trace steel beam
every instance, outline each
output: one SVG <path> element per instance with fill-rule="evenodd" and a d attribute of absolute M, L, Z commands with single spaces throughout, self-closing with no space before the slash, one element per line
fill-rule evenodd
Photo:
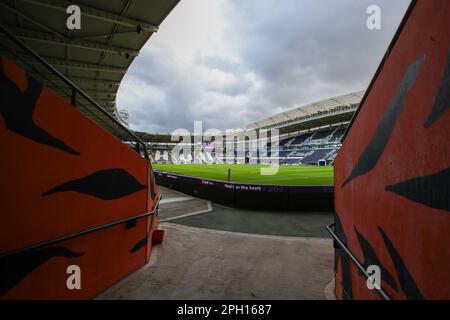
<path fill-rule="evenodd" d="M 91 18 L 108 22 L 118 24 L 123 26 L 139 28 L 146 31 L 154 32 L 158 32 L 158 26 L 153 24 L 142 21 L 135 19 L 128 18 L 103 10 L 98 9 L 84 5 L 78 4 L 81 9 L 81 15 Z M 49 8 L 64 12 L 65 13 L 68 6 L 75 4 L 69 1 L 63 0 L 15 0 L 18 1 L 28 3 Z"/>
<path fill-rule="evenodd" d="M 96 97 L 102 96 L 107 98 L 111 98 L 111 99 L 116 97 L 116 93 L 114 92 L 100 90 L 86 89 L 87 90 L 82 90 L 91 96 L 92 97 Z M 66 88 L 60 86 L 48 83 L 46 83 L 46 86 L 52 89 L 58 90 L 62 90 Z"/>
<path fill-rule="evenodd" d="M 1 6 L 10 11 L 38 26 L 42 29 L 46 30 L 48 32 L 53 34 L 59 38 L 64 39 L 65 37 L 57 32 L 51 28 L 46 26 L 35 19 L 30 17 L 22 12 L 9 5 L 5 3 L 0 2 L 0 6 Z"/>
<path fill-rule="evenodd" d="M 66 60 L 51 58 L 44 58 L 48 63 L 55 67 L 61 67 L 71 69 L 78 69 L 83 70 L 98 71 L 116 73 L 125 74 L 127 69 L 122 68 L 107 66 L 101 66 L 94 64 L 87 63 L 70 60 Z M 41 63 L 37 61 L 27 61 L 26 63 L 30 64 L 41 65 Z M 12 60 L 21 62 L 24 60 L 16 59 Z"/>
<path fill-rule="evenodd" d="M 110 53 L 114 54 L 118 54 L 122 56 L 138 56 L 138 51 L 120 47 L 91 42 L 90 41 L 76 40 L 68 38 L 63 38 L 56 36 L 53 34 L 28 29 L 6 26 L 9 30 L 13 32 L 17 37 L 25 40 L 57 45 L 84 49 Z M 4 34 L 0 34 L 0 35 L 4 36 Z"/>
<path fill-rule="evenodd" d="M 118 87 L 121 83 L 118 81 L 108 79 L 98 78 L 93 78 L 95 77 L 89 78 L 66 75 L 69 78 L 74 82 L 75 82 L 80 85 L 85 85 L 90 87 L 91 88 L 101 87 L 112 88 Z M 36 75 L 42 76 L 46 78 L 58 79 L 57 77 L 52 74 L 44 72 L 40 72 Z M 33 73 L 35 72 L 31 71 L 29 72 Z"/>

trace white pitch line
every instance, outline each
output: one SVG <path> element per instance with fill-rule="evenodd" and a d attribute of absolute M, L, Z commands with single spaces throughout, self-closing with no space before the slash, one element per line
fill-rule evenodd
<path fill-rule="evenodd" d="M 280 177 L 274 178 L 258 179 L 246 180 L 242 180 L 236 183 L 250 183 L 254 182 L 254 183 L 267 181 L 271 181 L 290 180 L 299 180 L 304 179 L 304 180 L 308 179 L 317 178 L 327 178 L 330 176 L 326 175 L 317 175 L 313 176 L 308 176 L 288 177 L 284 177 L 286 178 Z"/>
<path fill-rule="evenodd" d="M 172 217 L 163 219 L 160 219 L 159 222 L 168 222 L 177 219 L 191 216 L 203 213 L 211 212 L 212 210 L 212 208 L 211 201 L 207 201 L 207 209 L 198 211 L 192 213 L 184 214 Z"/>
<path fill-rule="evenodd" d="M 160 202 L 160 204 L 170 203 L 184 201 L 190 200 L 194 199 L 191 197 L 175 197 L 173 198 L 168 198 L 164 199 L 164 197 Z"/>
<path fill-rule="evenodd" d="M 170 228 L 187 231 L 194 232 L 203 232 L 213 234 L 228 235 L 232 235 L 245 237 L 265 239 L 279 240 L 298 241 L 313 241 L 327 243 L 331 243 L 334 241 L 330 238 L 318 237 L 309 237 L 285 236 L 271 235 L 250 233 L 229 231 L 190 226 L 177 224 L 172 222 L 164 221 L 165 223 L 161 226 L 166 226 Z"/>

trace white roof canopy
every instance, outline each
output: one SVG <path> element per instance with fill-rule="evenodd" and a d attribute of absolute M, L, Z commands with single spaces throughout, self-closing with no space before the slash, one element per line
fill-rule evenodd
<path fill-rule="evenodd" d="M 248 129 L 256 129 L 281 125 L 287 122 L 291 122 L 304 117 L 308 117 L 322 113 L 328 112 L 340 107 L 350 107 L 359 104 L 365 92 L 364 90 L 356 92 L 312 103 L 302 106 L 300 106 L 294 109 L 280 113 L 258 121 L 251 123 L 245 127 Z"/>

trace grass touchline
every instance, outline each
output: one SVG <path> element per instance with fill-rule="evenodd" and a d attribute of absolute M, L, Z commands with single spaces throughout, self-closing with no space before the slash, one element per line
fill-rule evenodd
<path fill-rule="evenodd" d="M 301 165 L 291 166 L 279 166 L 278 172 L 274 175 L 261 175 L 259 170 L 263 167 L 268 167 L 267 165 L 245 164 L 154 164 L 153 168 L 159 170 L 195 177 L 223 181 L 228 181 L 228 169 L 231 169 L 230 182 L 239 183 L 259 184 L 270 185 L 303 186 L 311 185 L 312 186 L 326 186 L 333 185 L 333 167 L 305 166 Z"/>

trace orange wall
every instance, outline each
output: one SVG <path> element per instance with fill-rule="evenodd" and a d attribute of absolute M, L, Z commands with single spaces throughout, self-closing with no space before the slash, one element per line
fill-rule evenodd
<path fill-rule="evenodd" d="M 445 0 L 426 0 L 415 4 L 381 71 L 376 77 L 335 161 L 335 202 L 337 215 L 342 225 L 342 238 L 346 238 L 348 247 L 360 261 L 367 265 L 378 261 L 382 266 L 382 286 L 393 299 L 450 299 L 450 215 L 449 208 L 450 190 L 449 186 L 450 148 L 449 76 L 450 66 L 450 2 Z M 344 289 L 353 299 L 379 299 L 378 295 L 366 288 L 366 280 L 351 263 L 347 263 L 337 249 L 336 295 L 341 299 L 345 298 Z M 343 278 L 349 275 L 351 281 Z"/>
<path fill-rule="evenodd" d="M 0 173 L 1 184 L 0 203 L 1 216 L 0 231 L 1 236 L 0 249 L 2 253 L 147 212 L 153 208 L 157 197 L 151 198 L 149 184 L 150 169 L 146 160 L 51 91 L 27 76 L 25 72 L 5 58 L 1 56 L 0 81 L 0 138 L 1 142 Z M 151 218 L 139 219 L 136 226 L 127 229 L 124 224 L 54 245 L 65 249 L 49 251 L 35 252 L 26 256 L 0 260 L 6 273 L 2 272 L 1 292 L 3 298 L 90 298 L 146 262 L 146 257 L 150 254 L 151 242 L 134 253 L 130 251 L 136 243 L 145 238 Z M 82 290 L 67 290 L 66 285 L 66 267 L 72 264 L 80 265 L 82 272 Z M 22 270 L 26 276 L 13 275 L 14 269 Z M 68 250 L 83 255 L 68 258 Z M 21 280 L 10 283 L 14 276 Z"/>

